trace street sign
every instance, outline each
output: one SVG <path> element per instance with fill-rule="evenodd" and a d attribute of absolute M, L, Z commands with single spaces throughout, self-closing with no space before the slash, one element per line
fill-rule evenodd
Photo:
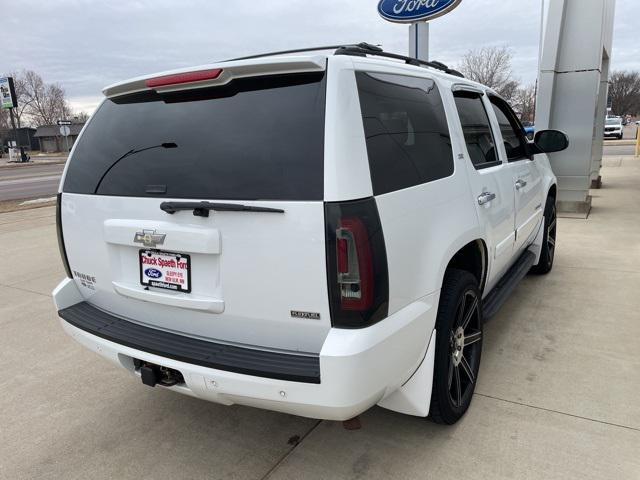
<path fill-rule="evenodd" d="M 386 20 L 397 23 L 412 23 L 428 21 L 448 13 L 460 4 L 462 0 L 380 0 L 378 7 L 379 14 Z"/>
<path fill-rule="evenodd" d="M 65 125 L 61 125 L 63 126 L 60 126 L 60 134 L 65 137 L 69 136 L 71 131 L 70 130 L 69 126 Z"/>
<path fill-rule="evenodd" d="M 0 108 L 5 109 L 11 109 L 17 107 L 17 97 L 16 97 L 13 79 L 12 77 L 0 77 Z"/>
<path fill-rule="evenodd" d="M 57 123 L 58 126 L 68 126 L 72 125 L 72 122 L 69 120 L 58 120 Z"/>

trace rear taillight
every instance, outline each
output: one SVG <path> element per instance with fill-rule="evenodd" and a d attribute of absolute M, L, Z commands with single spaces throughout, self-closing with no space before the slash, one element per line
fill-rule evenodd
<path fill-rule="evenodd" d="M 332 321 L 333 326 L 343 328 L 361 328 L 372 325 L 385 318 L 388 312 L 388 271 L 385 244 L 375 200 L 371 199 L 349 202 L 329 203 L 325 204 L 327 265 Z"/>
<path fill-rule="evenodd" d="M 374 276 L 373 267 L 373 258 L 367 230 L 361 219 L 357 218 L 342 218 L 339 223 L 339 227 L 336 232 L 338 253 L 338 273 L 337 280 L 340 291 L 341 308 L 345 310 L 363 311 L 371 308 L 373 301 Z"/>
<path fill-rule="evenodd" d="M 66 273 L 68 278 L 73 278 L 66 253 L 62 228 L 61 209 L 62 194 L 58 192 L 57 196 L 56 211 L 56 223 L 57 237 L 60 254 L 63 264 Z"/>

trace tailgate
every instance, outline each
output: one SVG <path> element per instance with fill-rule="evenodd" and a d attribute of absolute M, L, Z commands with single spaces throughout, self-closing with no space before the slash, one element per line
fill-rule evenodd
<path fill-rule="evenodd" d="M 284 210 L 283 214 L 243 212 L 212 212 L 208 218 L 197 218 L 189 210 L 170 215 L 161 210 L 158 199 L 134 199 L 73 194 L 62 194 L 63 228 L 68 259 L 75 278 L 86 300 L 101 309 L 147 325 L 202 338 L 271 348 L 318 353 L 330 326 L 326 273 L 323 202 L 269 202 L 269 206 Z M 144 285 L 141 280 L 147 266 L 140 259 L 152 251 L 182 254 L 182 259 L 189 258 L 188 293 Z M 179 269 L 157 265 L 151 265 L 166 276 L 168 272 L 181 273 Z M 151 242 L 144 246 L 145 234 Z M 301 315 L 295 312 L 307 312 L 315 315 Z M 153 245 L 153 238 L 163 243 Z M 158 256 L 170 261 L 171 257 Z"/>

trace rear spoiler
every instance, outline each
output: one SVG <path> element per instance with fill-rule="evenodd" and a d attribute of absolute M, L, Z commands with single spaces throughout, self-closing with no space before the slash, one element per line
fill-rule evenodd
<path fill-rule="evenodd" d="M 293 73 L 318 72 L 326 70 L 326 57 L 319 55 L 311 57 L 283 57 L 263 59 L 258 63 L 254 60 L 241 60 L 176 70 L 135 78 L 131 80 L 114 84 L 103 89 L 103 94 L 108 98 L 150 90 L 154 90 L 162 93 L 167 92 L 225 85 L 234 79 L 253 76 L 274 75 Z"/>

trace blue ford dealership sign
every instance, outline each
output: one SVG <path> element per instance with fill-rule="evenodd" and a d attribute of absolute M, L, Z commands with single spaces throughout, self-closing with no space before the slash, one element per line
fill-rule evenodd
<path fill-rule="evenodd" d="M 425 21 L 444 15 L 458 6 L 462 0 L 380 0 L 378 7 L 378 13 L 385 19 L 389 21 L 403 23 L 409 23 Z"/>

